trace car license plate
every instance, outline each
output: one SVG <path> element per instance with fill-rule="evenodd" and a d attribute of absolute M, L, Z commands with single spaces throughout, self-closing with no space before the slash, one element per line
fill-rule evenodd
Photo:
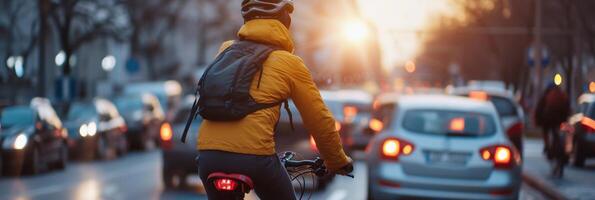
<path fill-rule="evenodd" d="M 467 154 L 461 153 L 456 153 L 436 152 L 428 152 L 427 154 L 427 158 L 430 163 L 438 163 L 459 164 L 464 164 L 467 162 L 468 156 Z"/>

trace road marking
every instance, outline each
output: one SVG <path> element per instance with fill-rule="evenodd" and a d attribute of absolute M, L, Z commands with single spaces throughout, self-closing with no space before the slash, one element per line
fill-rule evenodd
<path fill-rule="evenodd" d="M 340 200 L 344 199 L 347 195 L 347 191 L 343 189 L 339 190 L 337 190 L 332 193 L 329 197 L 328 200 Z"/>

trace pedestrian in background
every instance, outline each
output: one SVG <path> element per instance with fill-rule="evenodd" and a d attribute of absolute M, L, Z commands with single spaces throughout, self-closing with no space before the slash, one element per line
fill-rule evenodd
<path fill-rule="evenodd" d="M 560 168 L 567 162 L 567 157 L 565 153 L 562 138 L 559 134 L 560 127 L 567 119 L 570 113 L 570 104 L 568 95 L 558 86 L 551 84 L 547 88 L 538 102 L 535 113 L 535 119 L 536 125 L 540 126 L 543 130 L 544 152 L 549 160 L 556 157 L 558 164 L 554 170 L 555 175 L 561 176 Z"/>

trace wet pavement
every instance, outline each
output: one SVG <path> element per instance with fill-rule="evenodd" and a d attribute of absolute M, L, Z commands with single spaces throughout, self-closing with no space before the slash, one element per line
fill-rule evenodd
<path fill-rule="evenodd" d="M 570 164 L 565 168 L 564 177 L 559 179 L 551 176 L 551 164 L 545 158 L 542 153 L 543 143 L 541 139 L 526 139 L 525 144 L 524 173 L 538 179 L 546 185 L 557 190 L 565 196 L 570 199 L 590 200 L 595 199 L 595 159 L 587 160 L 586 164 L 584 168 L 578 168 L 571 165 Z"/>
<path fill-rule="evenodd" d="M 16 178 L 0 177 L 0 199 L 13 199 L 17 200 L 34 199 L 52 200 L 75 199 L 108 199 L 113 200 L 136 199 L 206 199 L 198 177 L 192 177 L 191 182 L 195 183 L 192 190 L 165 190 L 161 181 L 161 158 L 160 151 L 155 150 L 150 152 L 135 152 L 117 160 L 80 163 L 75 162 L 70 164 L 65 171 L 44 173 L 40 175 Z M 345 200 L 362 199 L 366 198 L 367 172 L 365 162 L 359 161 L 355 164 L 354 179 L 347 177 L 338 177 L 325 190 L 313 193 L 311 199 Z M 544 199 L 538 192 L 524 185 L 521 194 L 521 199 Z M 256 199 L 252 194 L 246 199 Z M 355 158 L 363 156 L 356 154 Z M 307 199 L 307 192 L 303 199 Z"/>

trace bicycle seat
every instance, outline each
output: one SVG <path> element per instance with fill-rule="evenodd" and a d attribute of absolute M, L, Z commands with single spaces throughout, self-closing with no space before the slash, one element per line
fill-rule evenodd
<path fill-rule="evenodd" d="M 208 182 L 212 182 L 215 186 L 217 190 L 223 190 L 232 191 L 236 190 L 238 183 L 241 183 L 242 187 L 242 192 L 247 193 L 251 190 L 253 189 L 253 182 L 251 178 L 245 175 L 239 174 L 228 174 L 220 172 L 216 172 L 209 174 L 208 179 L 207 177 Z"/>

